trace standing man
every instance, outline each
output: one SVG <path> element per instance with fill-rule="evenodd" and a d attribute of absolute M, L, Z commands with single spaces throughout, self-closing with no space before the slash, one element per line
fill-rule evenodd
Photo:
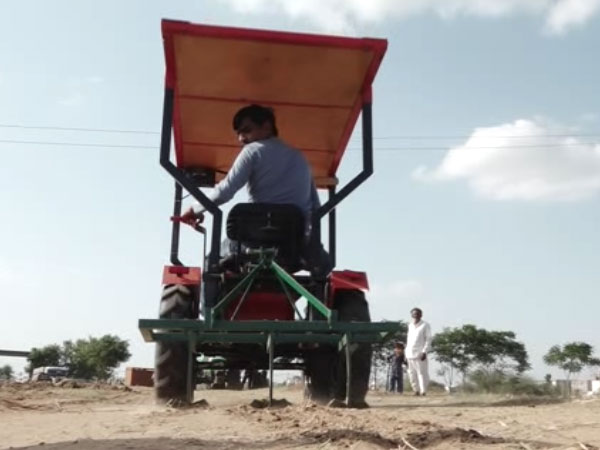
<path fill-rule="evenodd" d="M 410 382 L 415 395 L 425 396 L 429 380 L 427 354 L 431 347 L 432 336 L 430 327 L 428 323 L 422 320 L 422 310 L 414 307 L 411 311 L 411 316 L 413 320 L 408 327 L 408 332 L 406 350 L 406 355 L 408 362 L 408 373 Z"/>

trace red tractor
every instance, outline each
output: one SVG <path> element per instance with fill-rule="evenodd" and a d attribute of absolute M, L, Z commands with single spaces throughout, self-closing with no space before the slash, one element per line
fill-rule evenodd
<path fill-rule="evenodd" d="M 308 393 L 316 400 L 365 408 L 371 362 L 371 346 L 400 330 L 398 322 L 372 323 L 365 294 L 368 284 L 366 273 L 339 269 L 323 274 L 307 273 L 302 261 L 304 220 L 298 209 L 290 205 L 250 203 L 236 205 L 229 213 L 225 227 L 228 238 L 238 243 L 237 250 L 224 259 L 220 252 L 223 223 L 223 212 L 200 188 L 211 188 L 226 175 L 240 149 L 230 128 L 231 118 L 240 107 L 253 103 L 270 106 L 276 111 L 280 132 L 291 145 L 303 152 L 311 167 L 316 187 L 328 191 L 328 200 L 313 214 L 312 232 L 321 238 L 321 220 L 328 217 L 328 254 L 336 265 L 336 206 L 373 173 L 371 86 L 387 46 L 386 40 L 337 37 L 210 26 L 165 20 L 162 24 L 166 69 L 160 163 L 175 180 L 174 217 L 180 216 L 184 189 L 212 215 L 212 230 L 197 229 L 209 238 L 209 255 L 203 262 L 203 268 L 188 266 L 179 259 L 180 222 L 172 222 L 171 265 L 165 267 L 159 319 L 141 319 L 138 324 L 146 341 L 156 341 L 155 391 L 159 401 L 192 402 L 198 368 L 237 371 L 269 370 L 269 400 L 273 394 L 273 369 L 295 369 L 304 371 Z M 340 189 L 335 174 L 359 116 L 362 120 L 363 169 Z M 172 160 L 170 141 L 174 140 L 175 156 Z M 306 301 L 306 309 L 296 305 L 301 298 Z"/>

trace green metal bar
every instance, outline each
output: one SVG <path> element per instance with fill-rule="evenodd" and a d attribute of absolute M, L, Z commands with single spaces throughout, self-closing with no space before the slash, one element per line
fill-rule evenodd
<path fill-rule="evenodd" d="M 295 291 L 306 298 L 310 305 L 322 314 L 328 319 L 331 319 L 331 310 L 325 306 L 322 302 L 301 285 L 290 275 L 274 261 L 270 261 L 271 268 L 275 271 L 276 275 Z"/>
<path fill-rule="evenodd" d="M 288 300 L 288 301 L 293 308 L 295 312 L 298 319 L 300 320 L 304 320 L 300 312 L 296 306 L 296 304 L 294 300 L 291 296 L 288 289 L 287 285 L 283 282 L 281 278 L 277 277 L 277 279 L 281 286 Z"/>
<path fill-rule="evenodd" d="M 203 325 L 207 328 L 210 329 L 214 328 L 213 327 L 213 323 L 214 323 L 212 307 L 209 306 L 205 306 L 204 317 Z"/>
<path fill-rule="evenodd" d="M 240 290 L 246 286 L 246 284 L 252 282 L 257 275 L 259 271 L 265 267 L 265 260 L 261 259 L 257 265 L 229 292 L 222 299 L 217 305 L 212 308 L 212 314 L 214 319 L 218 314 L 222 310 L 232 301 L 235 296 Z"/>
<path fill-rule="evenodd" d="M 195 334 L 196 342 L 209 343 L 248 343 L 265 344 L 267 340 L 267 335 L 256 333 L 223 333 L 217 332 L 215 333 L 199 333 Z M 340 336 L 336 334 L 311 334 L 277 334 L 277 343 L 322 343 L 335 345 L 340 341 Z M 182 333 L 161 333 L 155 335 L 155 341 L 160 342 L 186 342 L 188 339 L 186 335 Z M 367 342 L 378 342 L 371 340 Z"/>
<path fill-rule="evenodd" d="M 194 372 L 193 369 L 194 361 L 193 352 L 195 345 L 196 341 L 192 332 L 188 332 L 188 341 L 187 345 L 188 357 L 187 376 L 186 383 L 186 399 L 188 404 L 192 404 L 194 395 L 195 381 L 193 376 Z"/>
<path fill-rule="evenodd" d="M 142 328 L 140 325 L 140 330 L 143 338 L 145 342 L 153 342 L 154 340 L 153 336 L 154 334 L 151 329 L 147 328 Z"/>
<path fill-rule="evenodd" d="M 269 333 L 267 340 L 267 345 L 269 361 L 269 407 L 271 407 L 273 402 L 273 387 L 274 383 L 273 376 L 273 370 L 274 348 L 274 342 L 273 335 Z"/>
<path fill-rule="evenodd" d="M 234 320 L 236 316 L 245 300 L 246 300 L 248 293 L 252 286 L 254 281 L 254 277 L 247 285 L 245 290 L 241 297 L 235 310 L 232 315 L 230 320 Z"/>
<path fill-rule="evenodd" d="M 25 351 L 5 350 L 0 350 L 0 356 L 17 357 L 27 357 L 31 354 L 30 353 L 29 351 Z"/>
<path fill-rule="evenodd" d="M 140 319 L 138 323 L 142 334 L 148 331 L 157 330 L 167 330 L 224 331 L 257 332 L 279 331 L 284 332 L 327 332 L 345 332 L 350 331 L 354 333 L 393 333 L 401 329 L 398 323 L 391 322 L 341 322 L 329 323 L 325 321 L 278 321 L 268 320 L 240 321 L 218 320 L 213 322 L 212 327 L 208 327 L 203 320 L 177 319 Z"/>
<path fill-rule="evenodd" d="M 266 335 L 255 333 L 223 333 L 219 332 L 211 333 L 203 333 L 201 332 L 196 334 L 197 342 L 208 343 L 251 343 L 264 344 L 266 341 Z M 186 335 L 182 333 L 160 333 L 155 335 L 155 340 L 158 342 L 185 342 L 187 339 Z"/>
<path fill-rule="evenodd" d="M 352 369 L 351 357 L 350 342 L 350 334 L 348 333 L 343 336 L 343 341 L 345 344 L 346 366 L 347 377 L 346 382 L 346 401 L 348 406 L 351 406 L 351 391 L 352 373 L 351 369 Z"/>
<path fill-rule="evenodd" d="M 333 334 L 277 334 L 277 343 L 315 343 L 330 344 L 334 345 L 339 342 L 340 336 Z"/>
<path fill-rule="evenodd" d="M 265 334 L 257 333 L 228 333 L 218 332 L 206 333 L 200 332 L 194 334 L 196 343 L 200 342 L 205 343 L 249 343 L 264 344 L 267 338 Z M 335 345 L 339 344 L 342 337 L 339 333 L 297 333 L 281 334 L 277 333 L 277 343 L 319 343 Z M 153 341 L 160 342 L 186 342 L 188 339 L 185 333 L 156 333 L 154 337 Z M 376 343 L 381 342 L 381 339 L 377 338 L 377 334 L 361 335 L 353 334 L 353 343 Z M 342 345 L 338 350 L 342 351 Z"/>

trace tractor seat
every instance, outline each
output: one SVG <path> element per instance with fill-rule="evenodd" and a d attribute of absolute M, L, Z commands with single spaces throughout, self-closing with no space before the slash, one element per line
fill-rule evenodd
<path fill-rule="evenodd" d="M 262 247 L 279 249 L 275 260 L 287 270 L 293 272 L 299 270 L 301 256 L 304 246 L 305 219 L 303 213 L 296 205 L 288 204 L 253 203 L 241 203 L 234 206 L 228 216 L 226 228 L 227 237 L 238 244 L 238 258 L 242 247 L 257 249 Z"/>

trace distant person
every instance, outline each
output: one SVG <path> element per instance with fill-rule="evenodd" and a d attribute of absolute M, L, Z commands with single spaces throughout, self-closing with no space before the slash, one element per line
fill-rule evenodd
<path fill-rule="evenodd" d="M 430 326 L 428 323 L 422 320 L 422 310 L 414 307 L 411 311 L 411 316 L 413 320 L 408 327 L 408 332 L 406 350 L 406 355 L 408 363 L 408 373 L 410 382 L 413 390 L 416 396 L 425 396 L 429 382 L 428 365 L 427 354 L 431 347 L 432 336 Z"/>
<path fill-rule="evenodd" d="M 247 382 L 248 388 L 249 389 L 254 389 L 255 387 L 256 370 L 253 368 L 249 368 L 244 371 L 244 376 L 242 382 L 242 386 L 244 386 Z"/>
<path fill-rule="evenodd" d="M 267 376 L 267 372 L 264 370 L 260 370 L 257 375 L 257 379 L 255 383 L 255 387 L 258 388 L 262 388 L 267 387 L 269 386 L 269 382 Z"/>
<path fill-rule="evenodd" d="M 226 387 L 226 381 L 225 372 L 220 370 L 216 372 L 213 383 L 210 385 L 211 389 L 225 389 Z"/>
<path fill-rule="evenodd" d="M 228 369 L 226 372 L 226 385 L 227 389 L 239 390 L 243 389 L 243 385 L 241 381 L 241 371 L 238 369 Z"/>
<path fill-rule="evenodd" d="M 403 393 L 403 389 L 404 385 L 403 381 L 404 367 L 408 365 L 404 350 L 404 345 L 401 343 L 396 343 L 394 347 L 394 353 L 391 358 L 390 392 Z"/>

